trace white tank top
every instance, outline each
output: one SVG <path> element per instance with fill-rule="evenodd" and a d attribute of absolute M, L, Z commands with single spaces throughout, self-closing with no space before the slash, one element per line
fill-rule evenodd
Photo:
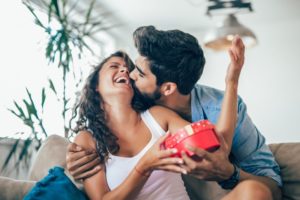
<path fill-rule="evenodd" d="M 141 114 L 141 118 L 146 125 L 150 131 L 152 136 L 148 144 L 136 155 L 132 157 L 125 157 L 115 156 L 109 153 L 109 158 L 106 164 L 106 176 L 108 185 L 110 188 L 112 190 L 122 183 L 133 169 L 139 160 L 146 152 L 157 140 L 160 137 L 165 134 L 165 132 L 158 123 L 153 117 L 149 111 L 149 109 Z M 189 198 L 185 189 L 184 184 L 181 178 L 180 174 L 159 170 L 154 170 L 141 190 L 135 199 L 140 200 L 188 200 Z"/>

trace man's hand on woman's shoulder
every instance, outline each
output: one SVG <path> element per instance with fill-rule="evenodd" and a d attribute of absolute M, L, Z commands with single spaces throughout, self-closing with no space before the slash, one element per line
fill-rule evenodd
<path fill-rule="evenodd" d="M 66 164 L 67 169 L 71 175 L 72 175 L 75 180 L 79 180 L 87 178 L 94 175 L 95 174 L 99 171 L 101 170 L 100 162 L 99 157 L 96 151 L 94 150 L 85 149 L 75 143 L 70 143 L 67 149 L 66 160 L 67 166 Z"/>

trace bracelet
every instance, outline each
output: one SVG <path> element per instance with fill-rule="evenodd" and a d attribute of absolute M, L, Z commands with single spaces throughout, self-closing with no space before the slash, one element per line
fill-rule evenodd
<path fill-rule="evenodd" d="M 142 176 L 149 178 L 150 177 L 150 173 L 149 175 L 147 175 L 139 170 L 138 170 L 136 166 L 135 165 L 134 169 L 136 172 Z"/>

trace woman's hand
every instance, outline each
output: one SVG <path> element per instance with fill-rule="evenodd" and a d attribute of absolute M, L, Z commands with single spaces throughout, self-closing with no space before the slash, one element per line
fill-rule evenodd
<path fill-rule="evenodd" d="M 237 35 L 238 36 L 235 36 L 232 42 L 232 44 L 229 50 L 228 51 L 230 58 L 231 61 L 227 71 L 226 79 L 225 80 L 227 84 L 232 83 L 238 83 L 240 73 L 244 64 L 244 60 L 245 60 L 244 56 L 245 52 L 245 47 L 243 42 L 241 38 Z"/>
<path fill-rule="evenodd" d="M 179 173 L 186 173 L 186 170 L 183 168 L 179 166 L 183 164 L 183 160 L 181 158 L 175 157 L 169 157 L 173 154 L 177 152 L 177 149 L 163 149 L 161 148 L 162 144 L 164 141 L 170 134 L 168 131 L 164 136 L 160 137 L 156 143 L 152 146 L 140 160 L 136 166 L 136 169 L 141 172 L 146 176 L 149 176 L 153 170 L 164 170 Z"/>

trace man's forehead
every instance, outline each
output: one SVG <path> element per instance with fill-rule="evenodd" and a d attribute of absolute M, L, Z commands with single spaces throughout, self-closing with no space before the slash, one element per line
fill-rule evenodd
<path fill-rule="evenodd" d="M 135 60 L 136 63 L 147 62 L 148 62 L 147 57 L 139 55 Z"/>

